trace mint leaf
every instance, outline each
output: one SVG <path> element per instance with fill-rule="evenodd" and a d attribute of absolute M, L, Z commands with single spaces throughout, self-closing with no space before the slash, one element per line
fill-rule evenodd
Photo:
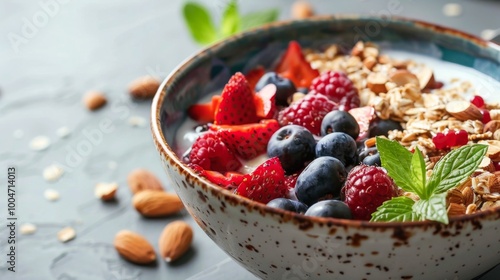
<path fill-rule="evenodd" d="M 246 14 L 241 17 L 241 30 L 245 30 L 259 26 L 268 23 L 272 22 L 277 20 L 279 13 L 280 12 L 276 9 L 271 9 L 267 10 L 256 12 Z"/>
<path fill-rule="evenodd" d="M 217 32 L 210 15 L 206 8 L 199 4 L 192 2 L 187 2 L 183 8 L 183 12 L 184 18 L 193 38 L 195 39 L 195 41 L 201 44 L 208 44 L 214 42 L 217 38 Z"/>
<path fill-rule="evenodd" d="M 421 216 L 413 211 L 413 206 L 415 203 L 411 198 L 403 196 L 395 197 L 390 200 L 386 201 L 380 206 L 377 209 L 372 215 L 371 222 L 399 222 L 416 221 L 421 220 Z"/>
<path fill-rule="evenodd" d="M 382 165 L 387 171 L 389 175 L 399 187 L 406 191 L 413 192 L 417 194 L 421 193 L 423 186 L 418 184 L 420 183 L 414 181 L 411 169 L 412 167 L 412 153 L 396 141 L 392 141 L 381 137 L 376 137 L 376 146 L 380 156 Z"/>
<path fill-rule="evenodd" d="M 478 167 L 487 151 L 487 145 L 477 145 L 471 145 L 463 146 L 450 152 L 438 161 L 433 169 L 433 173 L 429 179 L 427 187 L 427 197 L 436 194 L 444 193 L 449 190 L 457 186 L 468 178 Z"/>
<path fill-rule="evenodd" d="M 416 202 L 413 206 L 413 211 L 418 214 L 422 216 L 424 219 L 436 221 L 446 224 L 448 224 L 448 218 L 446 206 L 446 197 L 447 193 L 445 192 L 443 193 L 435 194 L 427 199 L 422 199 Z"/>
<path fill-rule="evenodd" d="M 426 183 L 426 167 L 424 159 L 422 154 L 418 147 L 416 147 L 411 160 L 411 176 L 413 180 L 415 187 L 419 187 L 420 188 L 414 190 L 417 195 L 421 198 L 426 193 L 425 189 Z"/>
<path fill-rule="evenodd" d="M 223 14 L 221 28 L 221 33 L 222 37 L 226 37 L 234 34 L 240 31 L 241 23 L 241 19 L 238 10 L 238 8 L 236 0 L 231 0 L 228 4 Z"/>

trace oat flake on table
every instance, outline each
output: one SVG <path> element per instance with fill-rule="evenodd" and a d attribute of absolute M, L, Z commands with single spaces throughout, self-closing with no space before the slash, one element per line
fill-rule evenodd
<path fill-rule="evenodd" d="M 35 233 L 37 229 L 37 227 L 33 224 L 29 223 L 25 223 L 20 226 L 20 233 L 24 235 L 30 235 Z"/>
<path fill-rule="evenodd" d="M 60 196 L 59 192 L 53 189 L 48 189 L 44 191 L 44 196 L 47 200 L 51 201 L 55 201 L 59 199 L 60 197 Z"/>
<path fill-rule="evenodd" d="M 45 136 L 36 136 L 30 141 L 29 145 L 31 149 L 37 151 L 41 151 L 47 149 L 50 145 L 51 143 L 49 138 Z"/>
<path fill-rule="evenodd" d="M 64 228 L 57 233 L 57 239 L 63 243 L 67 242 L 75 238 L 76 236 L 76 230 L 71 227 L 68 227 Z"/>
<path fill-rule="evenodd" d="M 443 14 L 446 16 L 450 17 L 454 17 L 458 16 L 462 14 L 462 7 L 460 4 L 456 3 L 448 3 L 443 6 Z"/>
<path fill-rule="evenodd" d="M 57 181 L 64 173 L 64 170 L 60 167 L 57 165 L 53 164 L 45 168 L 43 172 L 43 177 L 46 181 L 51 182 Z"/>

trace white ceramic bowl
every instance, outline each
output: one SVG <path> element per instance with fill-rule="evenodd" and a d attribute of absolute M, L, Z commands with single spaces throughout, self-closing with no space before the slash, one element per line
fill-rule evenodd
<path fill-rule="evenodd" d="M 500 81 L 500 48 L 471 35 L 426 23 L 397 18 L 332 17 L 312 18 L 306 21 L 277 23 L 230 38 L 201 51 L 185 61 L 164 81 L 152 104 L 152 127 L 153 137 L 167 173 L 174 183 L 174 187 L 191 215 L 216 244 L 252 273 L 262 278 L 279 279 L 471 279 L 500 263 L 500 208 L 451 219 L 448 225 L 432 222 L 382 223 L 308 217 L 268 207 L 219 188 L 187 167 L 180 158 L 179 147 L 175 136 L 180 125 L 185 120 L 187 108 L 214 90 L 221 89 L 232 73 L 247 70 L 258 64 L 269 67 L 286 47 L 289 40 L 297 40 L 306 47 L 326 42 L 339 42 L 350 47 L 359 39 L 383 42 L 397 49 L 418 50 L 426 55 L 436 52 L 439 59 L 477 69 L 496 81 Z"/>

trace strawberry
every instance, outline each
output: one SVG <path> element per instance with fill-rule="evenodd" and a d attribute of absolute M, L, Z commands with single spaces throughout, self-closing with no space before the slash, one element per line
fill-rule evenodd
<path fill-rule="evenodd" d="M 199 136 L 199 137 L 193 144 L 189 156 L 189 162 L 193 164 L 197 164 L 206 170 L 213 170 L 222 173 L 238 170 L 241 166 L 241 164 L 235 156 L 228 148 L 215 132 L 209 131 Z"/>
<path fill-rule="evenodd" d="M 366 107 L 361 107 L 352 109 L 348 111 L 356 120 L 358 123 L 360 129 L 358 138 L 357 139 L 358 141 L 367 138 L 369 134 L 369 130 L 370 122 L 376 118 L 375 111 L 373 107 L 369 106 L 364 106 Z"/>
<path fill-rule="evenodd" d="M 213 122 L 216 109 L 218 106 L 221 100 L 221 96 L 219 95 L 214 95 L 211 101 L 206 103 L 202 103 L 196 104 L 193 105 L 188 108 L 188 115 L 194 120 L 200 122 Z"/>
<path fill-rule="evenodd" d="M 311 84 L 313 79 L 320 75 L 316 69 L 312 69 L 312 68 L 309 62 L 307 62 L 303 54 L 299 43 L 295 41 L 291 41 L 286 51 L 275 70 L 280 75 L 291 80 L 297 88 L 303 87 L 308 89 Z"/>
<path fill-rule="evenodd" d="M 251 173 L 244 175 L 242 181 L 236 189 L 235 193 L 240 195 L 262 203 L 267 203 L 273 199 L 287 196 L 286 195 L 288 190 L 284 182 L 285 180 L 284 171 L 278 158 L 275 157 L 268 160 L 259 166 Z"/>
<path fill-rule="evenodd" d="M 216 131 L 218 136 L 232 152 L 240 156 L 244 159 L 251 159 L 263 153 L 267 150 L 267 144 L 273 133 L 277 131 L 280 127 L 278 123 L 275 119 L 269 119 L 267 120 L 262 120 L 258 123 L 242 125 L 214 125 L 209 128 L 213 131 Z"/>
<path fill-rule="evenodd" d="M 213 183 L 223 188 L 230 190 L 234 189 L 242 182 L 243 178 L 243 174 L 236 172 L 227 172 L 223 175 L 222 173 L 215 171 L 205 170 L 200 166 L 196 164 L 191 164 L 191 163 L 187 165 L 194 170 L 200 175 L 206 178 Z"/>
<path fill-rule="evenodd" d="M 253 92 L 243 74 L 238 72 L 233 75 L 225 86 L 221 95 L 221 100 L 215 114 L 215 124 L 222 125 L 237 125 L 257 122 L 259 118 L 257 116 L 253 98 Z"/>
<path fill-rule="evenodd" d="M 265 74 L 265 69 L 261 66 L 259 66 L 249 71 L 245 76 L 246 79 L 251 89 L 254 90 L 255 87 L 260 78 Z"/>
<path fill-rule="evenodd" d="M 276 106 L 275 102 L 277 89 L 276 85 L 272 84 L 268 84 L 258 92 L 254 96 L 254 102 L 256 109 L 256 113 L 258 117 L 265 119 L 269 119 L 274 118 L 276 111 Z"/>

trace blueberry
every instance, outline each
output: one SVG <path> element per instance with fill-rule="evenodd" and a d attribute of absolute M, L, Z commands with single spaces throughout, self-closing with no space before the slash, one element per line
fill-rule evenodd
<path fill-rule="evenodd" d="M 298 201 L 293 200 L 285 198 L 276 198 L 267 203 L 267 207 L 268 206 L 298 213 L 304 213 L 306 212 L 308 208 L 305 204 Z"/>
<path fill-rule="evenodd" d="M 354 139 L 357 139 L 359 132 L 359 126 L 355 118 L 349 113 L 345 111 L 335 110 L 325 115 L 322 121 L 321 126 L 321 135 L 324 136 L 331 133 L 336 132 L 343 132 L 349 135 Z"/>
<path fill-rule="evenodd" d="M 318 201 L 326 199 L 338 199 L 340 196 L 340 191 L 347 177 L 347 173 L 345 168 L 341 161 L 333 157 L 324 156 L 316 159 L 307 166 L 298 177 L 294 190 L 298 200 L 310 206 Z"/>
<path fill-rule="evenodd" d="M 352 214 L 350 209 L 347 204 L 341 201 L 337 200 L 323 200 L 325 201 L 320 201 L 310 206 L 310 208 L 306 211 L 305 215 L 308 216 L 326 217 L 346 219 L 352 219 Z"/>
<path fill-rule="evenodd" d="M 316 157 L 330 156 L 339 159 L 345 166 L 354 165 L 358 164 L 358 159 L 357 146 L 355 141 L 352 137 L 345 133 L 339 132 L 336 132 L 325 135 L 321 140 L 319 140 L 316 146 Z"/>
<path fill-rule="evenodd" d="M 287 125 L 276 131 L 271 137 L 268 143 L 267 150 L 268 157 L 278 157 L 287 175 L 288 174 L 292 174 L 304 168 L 308 163 L 314 159 L 315 155 L 315 148 L 316 142 L 309 130 L 301 126 L 295 125 Z"/>
<path fill-rule="evenodd" d="M 287 103 L 288 98 L 298 91 L 292 81 L 288 79 L 281 76 L 274 72 L 268 72 L 261 77 L 257 83 L 255 87 L 255 91 L 259 91 L 265 86 L 269 84 L 273 84 L 277 86 L 276 99 L 276 105 L 288 106 L 288 101 Z"/>
<path fill-rule="evenodd" d="M 377 154 L 371 155 L 368 156 L 363 159 L 362 163 L 366 165 L 373 166 L 381 166 L 381 161 L 380 156 L 377 152 Z"/>
<path fill-rule="evenodd" d="M 369 137 L 382 136 L 388 136 L 388 132 L 396 129 L 397 130 L 403 130 L 403 129 L 400 123 L 389 119 L 388 120 L 384 120 L 378 119 L 370 124 L 369 131 Z"/>

